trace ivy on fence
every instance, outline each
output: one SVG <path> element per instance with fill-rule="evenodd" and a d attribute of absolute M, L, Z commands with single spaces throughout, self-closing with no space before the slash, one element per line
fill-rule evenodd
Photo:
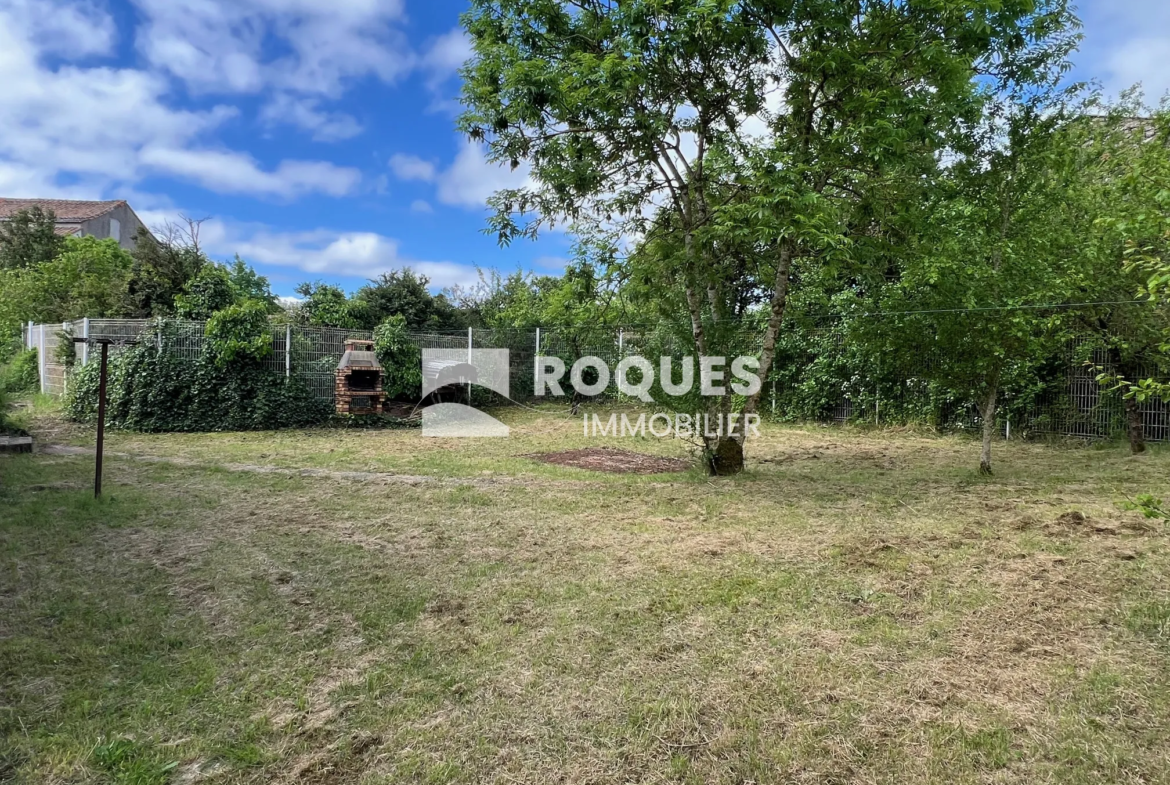
<path fill-rule="evenodd" d="M 224 361 L 214 342 L 207 342 L 193 361 L 158 348 L 160 336 L 165 344 L 167 327 L 163 325 L 161 336 L 148 331 L 141 342 L 112 354 L 109 372 L 107 422 L 110 427 L 149 432 L 257 430 L 308 426 L 326 421 L 332 409 L 297 379 L 274 372 L 255 357 L 243 354 Z M 100 363 L 92 362 L 74 371 L 66 398 L 66 410 L 72 419 L 92 422 L 96 417 Z"/>

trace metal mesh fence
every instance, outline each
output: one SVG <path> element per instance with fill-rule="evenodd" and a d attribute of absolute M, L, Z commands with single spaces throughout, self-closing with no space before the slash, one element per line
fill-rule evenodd
<path fill-rule="evenodd" d="M 928 419 L 945 427 L 977 428 L 979 413 L 972 401 L 951 397 L 927 380 L 939 359 L 927 351 L 914 358 L 913 367 L 884 367 L 881 353 L 854 343 L 842 329 L 832 328 L 786 328 L 772 375 L 765 382 L 761 411 L 780 419 L 836 421 L 903 422 Z M 568 369 L 577 358 L 594 355 L 613 368 L 626 356 L 681 357 L 693 354 L 693 341 L 685 327 L 665 325 L 660 327 L 472 330 L 455 334 L 411 333 L 407 338 L 420 349 L 498 348 L 510 351 L 510 398 L 519 401 L 535 401 L 534 370 L 538 356 L 560 357 Z M 1112 437 L 1122 432 L 1126 421 L 1122 396 L 1103 387 L 1096 379 L 1098 368 L 1113 371 L 1108 353 L 1085 335 L 1071 340 L 1050 362 L 1051 369 L 1027 400 L 1014 400 L 1007 389 L 1003 397 L 1004 426 L 1014 432 L 1092 438 Z M 205 323 L 167 319 L 165 329 L 151 330 L 152 320 L 85 319 L 59 325 L 28 325 L 25 345 L 40 350 L 42 392 L 59 395 L 67 391 L 69 369 L 57 359 L 62 334 L 126 342 L 149 334 L 166 351 L 194 362 L 205 352 Z M 373 339 L 371 331 L 275 324 L 271 328 L 273 350 L 267 362 L 273 372 L 300 379 L 322 400 L 333 402 L 336 369 L 346 338 Z M 1139 410 L 1149 441 L 1170 441 L 1170 404 L 1156 399 L 1141 403 Z M 763 330 L 742 328 L 722 338 L 729 354 L 757 354 Z M 90 346 L 80 345 L 75 360 L 81 365 L 93 358 Z M 1158 376 L 1154 368 L 1138 368 L 1141 377 Z"/>

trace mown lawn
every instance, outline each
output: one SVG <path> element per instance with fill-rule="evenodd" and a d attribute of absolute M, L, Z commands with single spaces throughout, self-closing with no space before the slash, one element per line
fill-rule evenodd
<path fill-rule="evenodd" d="M 514 439 L 428 441 L 412 430 L 113 437 L 107 467 L 107 499 L 90 500 L 90 459 L 44 455 L 0 458 L 0 782 L 683 783 L 1170 782 L 1170 529 L 1117 505 L 1140 492 L 1170 496 L 1170 450 L 1131 459 L 1122 448 L 997 444 L 997 475 L 976 477 L 977 444 L 915 432 L 767 427 L 744 477 L 712 482 L 698 473 L 640 477 L 601 474 L 537 463 L 520 455 L 585 446 L 579 420 L 511 411 Z M 686 455 L 680 443 L 626 439 L 619 446 L 662 455 Z M 364 480 L 298 475 L 298 467 L 378 473 Z M 41 433 L 65 442 L 85 435 L 41 422 Z"/>

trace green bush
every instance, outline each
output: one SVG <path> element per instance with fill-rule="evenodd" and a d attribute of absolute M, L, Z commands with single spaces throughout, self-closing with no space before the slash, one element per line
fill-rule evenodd
<path fill-rule="evenodd" d="M 383 369 L 383 390 L 389 398 L 405 398 L 416 402 L 421 395 L 422 380 L 421 373 L 421 353 L 419 347 L 408 338 L 405 318 L 401 315 L 393 315 L 375 328 L 374 333 L 375 352 Z"/>
<path fill-rule="evenodd" d="M 148 432 L 258 430 L 308 426 L 326 421 L 331 413 L 331 406 L 319 399 L 299 380 L 286 378 L 251 358 L 240 358 L 224 363 L 209 342 L 195 361 L 159 350 L 153 337 L 145 337 L 142 342 L 111 355 L 109 366 L 107 424 L 111 427 Z M 65 404 L 70 419 L 92 423 L 96 418 L 100 363 L 92 362 L 74 372 Z"/>
<path fill-rule="evenodd" d="M 28 349 L 18 353 L 7 366 L 0 370 L 0 388 L 10 393 L 17 394 L 35 391 L 39 384 L 39 373 L 37 349 Z"/>
<path fill-rule="evenodd" d="M 230 306 L 213 314 L 206 324 L 205 334 L 220 366 L 236 361 L 257 361 L 272 355 L 273 345 L 272 336 L 268 326 L 267 306 L 259 300 L 251 299 Z"/>

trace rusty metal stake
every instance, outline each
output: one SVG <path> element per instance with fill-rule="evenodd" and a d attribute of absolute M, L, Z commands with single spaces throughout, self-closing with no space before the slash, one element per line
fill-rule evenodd
<path fill-rule="evenodd" d="M 102 490 L 103 456 L 104 448 L 104 430 L 106 410 L 108 359 L 109 342 L 101 342 L 100 374 L 96 450 L 94 493 L 95 499 L 100 498 Z"/>

